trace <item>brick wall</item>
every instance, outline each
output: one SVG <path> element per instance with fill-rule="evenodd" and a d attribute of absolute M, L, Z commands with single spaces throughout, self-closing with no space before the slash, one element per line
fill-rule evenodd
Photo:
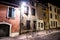
<path fill-rule="evenodd" d="M 3 22 L 4 21 L 11 24 L 12 25 L 11 32 L 13 33 L 14 32 L 18 32 L 20 27 L 19 25 L 20 21 L 20 14 L 17 9 L 18 9 L 17 7 L 15 14 L 15 18 L 14 19 L 10 18 L 7 18 L 8 10 L 7 11 L 8 7 L 9 6 L 0 4 L 0 22 Z"/>

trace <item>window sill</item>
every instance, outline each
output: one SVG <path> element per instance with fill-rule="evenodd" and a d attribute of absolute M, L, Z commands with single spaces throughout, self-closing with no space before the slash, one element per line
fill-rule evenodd
<path fill-rule="evenodd" d="M 9 19 L 15 19 L 15 17 L 6 17 Z"/>

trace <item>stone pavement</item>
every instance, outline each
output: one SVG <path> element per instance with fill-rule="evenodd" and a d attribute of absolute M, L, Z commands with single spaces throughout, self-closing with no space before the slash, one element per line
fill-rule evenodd
<path fill-rule="evenodd" d="M 36 37 L 43 37 L 50 34 L 58 32 L 60 32 L 60 30 L 43 30 L 45 31 L 35 32 L 32 33 L 31 31 L 30 33 L 21 35 L 17 37 L 17 39 L 22 40 L 30 40 Z"/>
<path fill-rule="evenodd" d="M 20 35 L 16 37 L 11 37 L 13 38 L 9 37 L 5 37 L 0 39 L 1 40 L 34 40 L 34 38 L 39 37 L 40 37 L 40 38 L 53 33 L 60 32 L 60 30 L 54 30 L 56 29 L 52 30 L 46 30 L 38 32 L 32 32 L 25 34 Z"/>

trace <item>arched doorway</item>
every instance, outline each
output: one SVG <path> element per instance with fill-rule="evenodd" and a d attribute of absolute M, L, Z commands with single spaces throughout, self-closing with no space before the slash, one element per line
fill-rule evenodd
<path fill-rule="evenodd" d="M 11 32 L 10 28 L 11 30 L 10 25 L 10 24 L 4 22 L 0 22 L 0 37 L 6 37 L 10 36 L 10 30 Z"/>

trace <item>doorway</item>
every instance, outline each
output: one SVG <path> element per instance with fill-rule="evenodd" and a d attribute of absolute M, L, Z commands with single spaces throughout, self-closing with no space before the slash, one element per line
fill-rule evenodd
<path fill-rule="evenodd" d="M 10 26 L 11 25 L 4 24 L 0 24 L 0 37 L 5 37 L 9 36 Z"/>
<path fill-rule="evenodd" d="M 36 31 L 36 21 L 33 21 L 33 31 Z"/>
<path fill-rule="evenodd" d="M 27 20 L 26 22 L 26 26 L 27 30 L 30 30 L 30 20 Z"/>

